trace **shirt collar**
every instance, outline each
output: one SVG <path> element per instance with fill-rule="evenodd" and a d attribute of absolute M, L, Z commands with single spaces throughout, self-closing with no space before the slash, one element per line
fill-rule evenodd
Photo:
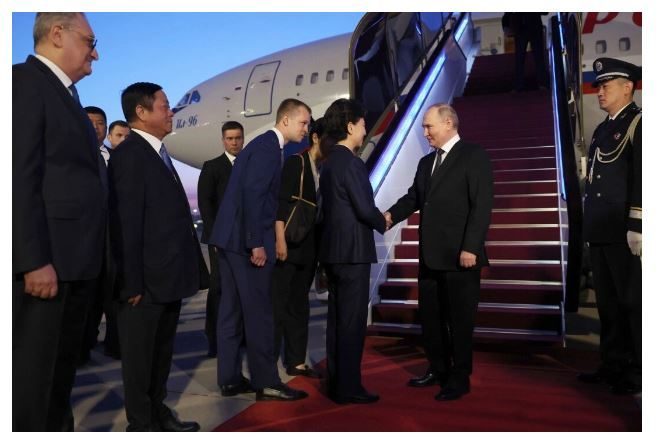
<path fill-rule="evenodd" d="M 233 155 L 226 151 L 224 153 L 227 158 L 228 158 L 232 165 L 233 165 L 236 158 L 237 157 Z"/>
<path fill-rule="evenodd" d="M 141 136 L 153 147 L 156 152 L 160 154 L 160 150 L 162 143 L 163 142 L 156 137 L 144 131 L 138 129 L 132 128 L 130 129 L 135 132 L 139 135 Z"/>
<path fill-rule="evenodd" d="M 275 127 L 274 126 L 271 130 L 275 132 L 278 138 L 280 149 L 283 149 L 284 145 L 284 137 L 282 133 Z"/>
<path fill-rule="evenodd" d="M 616 112 L 613 116 L 609 116 L 609 117 L 611 120 L 615 120 L 618 115 L 634 101 L 632 101 L 626 105 Z"/>
<path fill-rule="evenodd" d="M 454 146 L 460 139 L 459 135 L 457 134 L 454 136 L 443 145 L 440 149 L 441 149 L 445 152 L 446 156 Z"/>
<path fill-rule="evenodd" d="M 44 56 L 39 54 L 35 54 L 35 57 L 43 63 L 51 70 L 67 89 L 73 84 L 70 78 L 53 62 Z"/>

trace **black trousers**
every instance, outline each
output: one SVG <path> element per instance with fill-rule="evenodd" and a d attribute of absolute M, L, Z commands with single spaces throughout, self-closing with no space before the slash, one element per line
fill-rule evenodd
<path fill-rule="evenodd" d="M 12 431 L 72 431 L 74 424 L 70 398 L 88 310 L 94 291 L 96 280 L 64 282 L 58 282 L 58 292 L 55 298 L 47 300 L 36 298 L 24 293 L 25 282 L 21 280 L 13 282 L 12 334 Z"/>
<path fill-rule="evenodd" d="M 87 356 L 92 349 L 96 346 L 99 333 L 98 329 L 104 312 L 106 316 L 106 331 L 104 340 L 105 350 L 113 352 L 119 352 L 119 342 L 117 326 L 117 311 L 118 289 L 116 286 L 116 267 L 110 247 L 110 237 L 108 229 L 106 229 L 104 253 L 102 266 L 88 314 L 83 340 L 81 354 L 83 356 Z"/>
<path fill-rule="evenodd" d="M 436 373 L 449 374 L 450 382 L 459 385 L 466 384 L 472 371 L 472 339 L 479 299 L 480 285 L 480 270 L 442 271 L 429 269 L 421 261 L 419 272 L 419 312 L 425 352 L 431 368 Z"/>
<path fill-rule="evenodd" d="M 210 282 L 207 294 L 206 307 L 205 332 L 210 350 L 217 350 L 217 327 L 218 309 L 221 290 L 220 282 L 220 278 L 217 249 L 211 245 L 207 245 L 210 263 Z"/>
<path fill-rule="evenodd" d="M 274 268 L 272 289 L 273 293 L 274 337 L 276 360 L 280 355 L 282 341 L 284 337 L 284 352 L 283 363 L 285 367 L 293 367 L 305 363 L 308 340 L 308 328 L 310 311 L 309 292 L 315 275 L 316 261 L 308 264 L 300 265 L 287 262 L 278 262 Z"/>
<path fill-rule="evenodd" d="M 627 244 L 618 244 L 600 245 L 590 244 L 590 252 L 597 305 L 601 325 L 600 338 L 600 347 L 602 367 L 616 374 L 622 374 L 634 383 L 641 384 L 642 358 L 642 274 L 640 257 L 632 255 Z"/>
<path fill-rule="evenodd" d="M 370 272 L 371 264 L 326 264 L 329 294 L 326 339 L 328 383 L 329 393 L 337 397 L 345 397 L 364 393 L 361 374 L 361 363 L 366 332 L 369 297 Z"/>
<path fill-rule="evenodd" d="M 519 32 L 515 35 L 515 72 L 514 89 L 519 91 L 523 90 L 524 86 L 526 50 L 529 42 L 530 43 L 535 66 L 537 82 L 538 86 L 543 86 L 548 88 L 548 77 L 545 60 L 544 41 L 543 28 L 531 30 L 526 30 Z"/>
<path fill-rule="evenodd" d="M 147 293 L 138 305 L 134 306 L 125 301 L 119 302 L 118 319 L 126 413 L 129 424 L 127 431 L 146 431 L 157 422 L 167 417 L 171 411 L 162 403 L 167 395 L 167 381 L 171 366 L 175 337 L 181 306 L 181 300 L 169 303 L 155 303 Z"/>

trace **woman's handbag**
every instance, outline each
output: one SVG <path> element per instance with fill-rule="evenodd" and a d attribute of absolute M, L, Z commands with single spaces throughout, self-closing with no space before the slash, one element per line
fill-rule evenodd
<path fill-rule="evenodd" d="M 301 159 L 302 167 L 300 179 L 299 192 L 298 196 L 292 195 L 290 200 L 295 202 L 291 211 L 285 224 L 285 238 L 288 243 L 297 244 L 304 240 L 315 223 L 317 205 L 307 200 L 303 199 L 302 194 L 305 168 L 303 155 L 299 154 Z"/>

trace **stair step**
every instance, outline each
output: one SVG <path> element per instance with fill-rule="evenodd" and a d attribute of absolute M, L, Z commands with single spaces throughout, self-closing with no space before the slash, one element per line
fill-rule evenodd
<path fill-rule="evenodd" d="M 481 278 L 486 279 L 520 280 L 527 281 L 553 281 L 558 282 L 562 281 L 562 267 L 559 261 L 553 264 L 503 264 L 497 263 L 481 269 Z M 418 262 L 396 261 L 388 263 L 387 270 L 387 276 L 389 280 L 403 278 L 416 279 L 418 276 L 419 266 Z"/>
<path fill-rule="evenodd" d="M 558 207 L 544 207 L 542 208 L 510 208 L 506 209 L 500 208 L 492 208 L 491 225 L 498 224 L 557 224 L 559 220 Z M 407 225 L 420 225 L 420 215 L 417 211 L 409 217 L 407 221 Z"/>
<path fill-rule="evenodd" d="M 510 128 L 506 125 L 497 126 L 498 123 L 494 123 L 494 129 L 484 128 L 486 129 L 473 129 L 473 128 L 462 130 L 461 137 L 469 141 L 476 141 L 506 138 L 515 138 L 538 137 L 553 138 L 554 132 L 553 126 L 523 127 Z M 544 118 L 541 122 L 548 122 Z"/>
<path fill-rule="evenodd" d="M 533 169 L 500 169 L 498 170 L 494 169 L 493 176 L 495 182 L 512 181 L 525 181 L 548 180 L 556 180 L 557 176 L 556 168 L 535 168 Z"/>
<path fill-rule="evenodd" d="M 528 259 L 551 260 L 561 260 L 561 246 L 559 242 L 551 241 L 486 241 L 486 248 L 488 259 Z M 395 246 L 395 258 L 402 259 L 414 259 L 419 258 L 419 247 L 417 243 L 411 242 L 406 242 Z"/>
<path fill-rule="evenodd" d="M 530 147 L 516 148 L 488 148 L 486 149 L 492 161 L 503 159 L 520 158 L 555 157 L 555 146 L 551 145 L 545 146 Z"/>
<path fill-rule="evenodd" d="M 563 293 L 562 283 L 554 281 L 503 281 L 482 279 L 480 289 L 480 302 L 490 302 L 547 305 L 557 305 L 562 301 Z M 379 295 L 382 300 L 418 300 L 418 285 L 417 280 L 403 281 L 388 280 L 379 286 Z"/>
<path fill-rule="evenodd" d="M 534 342 L 556 344 L 563 343 L 562 335 L 556 331 L 528 330 L 521 330 L 480 327 L 475 327 L 473 335 L 474 342 L 496 342 L 501 341 L 529 343 Z M 394 336 L 407 335 L 421 335 L 421 329 L 419 324 L 407 324 L 385 323 L 371 323 L 367 328 L 368 335 Z"/>
<path fill-rule="evenodd" d="M 475 140 L 472 142 L 479 144 L 483 147 L 489 149 L 509 148 L 518 147 L 545 146 L 556 144 L 553 137 L 531 136 L 530 137 L 508 138 L 497 138 L 487 137 L 483 139 Z"/>
<path fill-rule="evenodd" d="M 476 326 L 519 330 L 529 330 L 560 331 L 562 327 L 562 311 L 560 306 L 551 306 L 512 304 L 494 303 L 479 303 L 476 319 Z M 380 323 L 419 324 L 418 307 L 417 303 L 389 301 L 376 304 L 372 306 L 372 323 Z"/>
<path fill-rule="evenodd" d="M 492 167 L 493 171 L 506 170 L 519 170 L 526 169 L 524 170 L 545 168 L 550 169 L 556 169 L 556 161 L 555 157 L 537 157 L 533 158 L 519 158 L 497 159 L 491 159 Z"/>
<path fill-rule="evenodd" d="M 557 224 L 492 224 L 489 228 L 487 235 L 486 240 L 491 241 L 502 240 L 506 241 L 511 240 L 536 240 L 545 241 L 558 240 L 560 233 L 560 226 Z M 415 225 L 405 227 L 401 229 L 401 241 L 419 241 L 419 236 L 418 232 L 419 226 Z"/>
<path fill-rule="evenodd" d="M 558 193 L 557 181 L 553 180 L 542 180 L 540 181 L 523 181 L 501 182 L 494 182 L 494 194 L 498 195 L 509 194 L 528 194 L 551 193 Z"/>

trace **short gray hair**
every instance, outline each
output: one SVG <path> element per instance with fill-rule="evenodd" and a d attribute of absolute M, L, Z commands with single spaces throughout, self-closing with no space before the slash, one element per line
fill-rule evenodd
<path fill-rule="evenodd" d="M 444 103 L 438 103 L 429 107 L 429 109 L 436 109 L 438 113 L 440 118 L 448 118 L 451 122 L 454 129 L 458 129 L 459 123 L 459 119 L 457 114 L 453 107 L 448 104 Z"/>
<path fill-rule="evenodd" d="M 36 48 L 39 42 L 47 36 L 52 26 L 58 24 L 69 24 L 78 16 L 84 16 L 84 13 L 78 12 L 38 12 L 36 15 L 33 30 L 34 47 Z"/>

